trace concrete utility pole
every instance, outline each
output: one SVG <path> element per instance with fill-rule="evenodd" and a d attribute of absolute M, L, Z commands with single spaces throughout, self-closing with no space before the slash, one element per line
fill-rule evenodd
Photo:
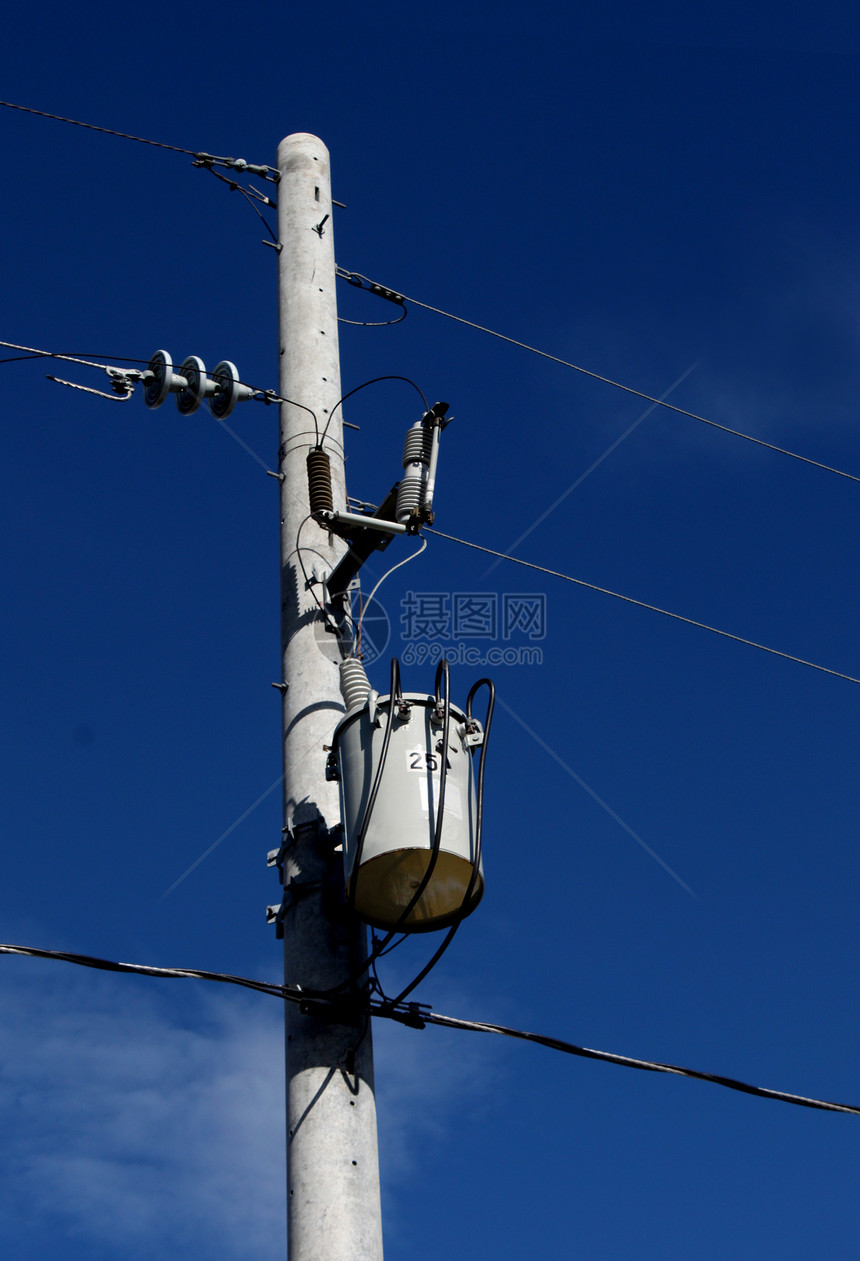
<path fill-rule="evenodd" d="M 337 785 L 324 780 L 324 748 L 343 709 L 339 686 L 337 637 L 323 631 L 320 585 L 308 590 L 296 550 L 297 533 L 309 512 L 306 460 L 341 396 L 329 160 L 327 147 L 313 135 L 297 134 L 284 138 L 278 150 L 280 378 L 280 395 L 313 410 L 316 416 L 284 402 L 280 409 L 282 659 L 283 663 L 284 903 L 285 982 L 313 990 L 328 990 L 347 982 L 366 956 L 366 929 L 344 917 L 342 859 L 331 831 L 340 821 Z M 382 1261 L 382 1236 L 370 1018 L 339 1007 L 336 1020 L 301 1012 L 296 1004 L 286 1003 L 288 1254 L 290 1261 Z M 334 568 L 345 546 L 308 520 L 301 538 L 307 572 Z M 329 425 L 324 445 L 331 459 L 334 509 L 346 510 L 340 410 Z"/>

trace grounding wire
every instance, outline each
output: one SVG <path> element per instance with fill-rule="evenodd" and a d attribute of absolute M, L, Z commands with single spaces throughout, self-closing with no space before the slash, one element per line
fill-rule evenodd
<path fill-rule="evenodd" d="M 388 380 L 399 380 L 410 384 L 421 396 L 426 411 L 430 410 L 428 400 L 419 386 L 410 378 L 397 374 L 387 374 L 366 381 L 342 396 L 335 405 L 326 422 L 320 442 L 320 446 L 325 439 L 325 437 L 330 423 L 337 409 L 348 399 L 358 392 L 371 385 Z"/>
<path fill-rule="evenodd" d="M 384 1001 L 369 1001 L 365 1010 L 371 1014 L 419 1029 L 429 1025 L 468 1031 L 490 1033 L 530 1042 L 570 1055 L 643 1070 L 670 1074 L 708 1082 L 750 1095 L 814 1109 L 860 1116 L 860 1106 L 823 1100 L 752 1085 L 728 1076 L 709 1073 L 669 1063 L 639 1059 L 585 1047 L 560 1039 L 494 1023 L 473 1021 L 433 1012 L 423 1005 L 405 1004 L 398 1008 Z M 299 987 L 259 981 L 251 978 L 199 969 L 166 968 L 117 962 L 80 954 L 0 943 L 0 953 L 60 961 L 95 969 L 121 973 L 143 975 L 159 979 L 196 979 L 236 985 L 287 1001 L 313 1006 L 324 1003 L 336 1010 L 338 1005 Z"/>
<path fill-rule="evenodd" d="M 458 323 L 482 332 L 619 390 L 754 444 L 855 482 L 860 482 L 860 476 L 850 473 L 730 427 L 632 387 L 502 333 L 480 324 L 398 292 L 399 297 L 408 302 Z M 359 273 L 339 269 L 338 274 L 345 278 L 353 277 L 369 284 L 376 284 Z"/>
<path fill-rule="evenodd" d="M 849 682 L 860 684 L 860 678 L 830 668 L 685 616 L 554 570 L 445 533 L 427 526 L 428 532 L 473 549 L 546 574 L 587 589 L 616 598 L 626 603 L 658 613 L 676 621 L 702 629 L 719 636 Z"/>

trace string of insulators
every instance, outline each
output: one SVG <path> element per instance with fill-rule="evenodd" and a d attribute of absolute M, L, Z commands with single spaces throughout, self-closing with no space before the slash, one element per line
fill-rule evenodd
<path fill-rule="evenodd" d="M 333 500 L 331 466 L 329 454 L 320 447 L 314 447 L 309 450 L 307 457 L 309 500 L 311 514 L 333 511 Z"/>

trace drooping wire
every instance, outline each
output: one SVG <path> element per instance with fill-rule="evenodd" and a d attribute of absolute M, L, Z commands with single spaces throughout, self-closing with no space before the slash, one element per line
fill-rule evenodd
<path fill-rule="evenodd" d="M 584 588 L 618 599 L 626 603 L 658 613 L 676 621 L 702 629 L 719 636 L 781 658 L 856 684 L 860 684 L 860 678 L 830 668 L 682 615 L 551 569 L 445 533 L 429 527 L 423 527 L 430 533 L 470 548 L 537 571 Z"/>
<path fill-rule="evenodd" d="M 530 1042 L 570 1055 L 648 1071 L 666 1073 L 708 1082 L 750 1095 L 814 1109 L 860 1116 L 860 1106 L 823 1100 L 752 1085 L 728 1076 L 709 1073 L 668 1063 L 644 1060 L 585 1047 L 553 1037 L 494 1023 L 473 1021 L 433 1012 L 424 1005 L 412 1003 L 396 1007 L 384 999 L 367 1001 L 366 1012 L 419 1030 L 429 1025 L 466 1031 L 490 1033 Z M 80 954 L 0 943 L 0 953 L 60 961 L 104 971 L 143 975 L 159 979 L 195 979 L 235 985 L 309 1007 L 322 1003 L 336 1010 L 337 1001 L 300 987 L 264 982 L 245 977 L 197 969 L 166 968 L 117 962 Z"/>
<path fill-rule="evenodd" d="M 406 382 L 416 390 L 424 402 L 425 412 L 429 410 L 429 404 L 425 395 L 418 385 L 410 378 L 397 374 L 387 374 L 369 380 L 361 384 L 342 396 L 335 405 L 326 422 L 320 444 L 324 441 L 330 423 L 335 413 L 342 404 L 355 394 L 371 385 L 388 380 L 398 380 Z"/>
<path fill-rule="evenodd" d="M 111 961 L 96 957 L 76 953 L 50 950 L 7 944 L 1 944 L 0 954 L 12 954 L 61 961 L 99 970 L 150 976 L 157 978 L 183 978 L 207 980 L 236 985 L 290 1001 L 301 1002 L 303 996 L 300 989 L 239 976 L 197 969 L 167 968 Z"/>
<path fill-rule="evenodd" d="M 730 427 L 610 378 L 492 329 L 396 291 L 402 300 L 458 323 L 482 332 L 575 371 L 590 378 L 731 435 L 812 466 L 856 482 L 860 482 L 860 476 L 850 473 Z M 371 285 L 378 284 L 359 274 L 341 268 L 337 274 L 347 277 L 351 277 Z"/>
<path fill-rule="evenodd" d="M 860 1116 L 860 1106 L 821 1100 L 752 1085 L 728 1076 L 709 1073 L 664 1062 L 649 1061 L 584 1047 L 559 1039 L 493 1023 L 469 1021 L 430 1012 L 425 1014 L 422 1010 L 419 1017 L 423 1022 L 449 1028 L 492 1033 L 535 1043 L 566 1054 L 647 1071 L 666 1073 L 713 1083 L 742 1093 L 820 1110 L 846 1113 Z M 403 1023 L 411 1024 L 412 1013 L 407 1013 Z M 375 1010 L 373 1014 L 386 1015 L 384 1010 Z M 392 1019 L 399 1019 L 394 1013 Z"/>
<path fill-rule="evenodd" d="M 399 323 L 403 321 L 408 313 L 408 309 L 404 306 L 400 315 L 393 319 L 386 321 L 361 321 L 349 319 L 338 315 L 338 322 L 354 326 L 367 327 L 388 327 Z"/>

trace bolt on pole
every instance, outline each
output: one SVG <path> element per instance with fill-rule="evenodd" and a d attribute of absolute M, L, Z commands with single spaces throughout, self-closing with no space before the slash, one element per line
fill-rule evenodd
<path fill-rule="evenodd" d="M 280 397 L 280 424 L 281 590 L 283 743 L 285 852 L 283 856 L 285 983 L 318 992 L 346 986 L 366 957 L 366 929 L 345 914 L 339 837 L 331 832 L 341 820 L 337 786 L 324 778 L 325 746 L 343 710 L 337 666 L 342 654 L 338 636 L 325 630 L 322 585 L 307 585 L 313 574 L 332 570 L 344 551 L 344 544 L 309 519 L 306 453 L 322 439 L 331 461 L 334 509 L 346 511 L 341 410 L 330 419 L 341 396 L 329 155 L 323 142 L 302 132 L 285 138 L 278 148 L 279 296 Z M 382 1261 L 382 1236 L 370 1017 L 345 1002 L 333 1018 L 302 1012 L 296 1004 L 286 1003 L 288 1261 Z"/>

